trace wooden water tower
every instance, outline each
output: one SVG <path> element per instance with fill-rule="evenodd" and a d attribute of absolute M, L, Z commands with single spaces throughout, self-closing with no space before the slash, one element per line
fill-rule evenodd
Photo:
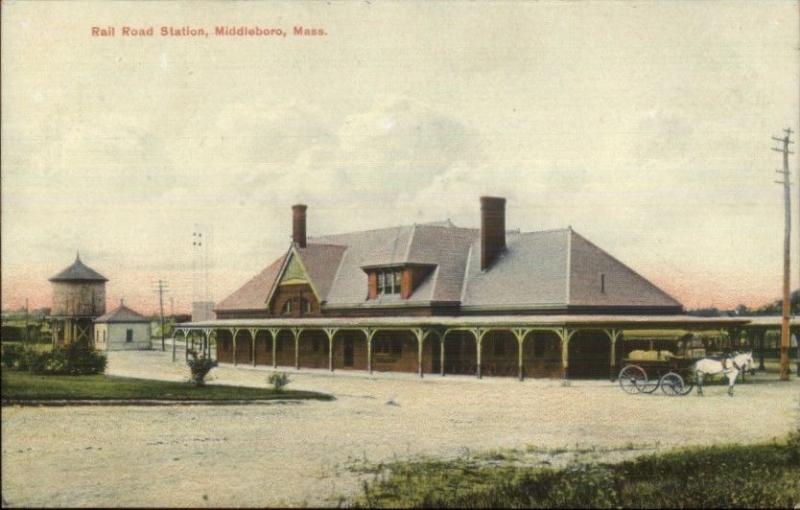
<path fill-rule="evenodd" d="M 74 263 L 48 280 L 52 283 L 52 305 L 50 319 L 53 343 L 61 345 L 75 341 L 85 341 L 92 344 L 93 320 L 105 313 L 105 284 L 108 280 L 103 276 L 87 266 L 82 262 L 78 253 Z"/>

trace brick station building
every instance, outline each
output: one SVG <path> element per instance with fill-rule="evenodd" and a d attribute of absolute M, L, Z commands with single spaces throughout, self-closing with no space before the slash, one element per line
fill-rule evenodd
<path fill-rule="evenodd" d="M 223 363 L 314 368 L 449 374 L 575 378 L 614 377 L 624 352 L 622 339 L 625 329 L 681 328 L 690 329 L 738 327 L 747 320 L 687 317 L 680 302 L 570 228 L 526 233 L 506 230 L 505 198 L 480 197 L 480 228 L 460 228 L 447 221 L 316 237 L 306 236 L 307 206 L 293 205 L 292 240 L 286 252 L 216 306 L 217 320 L 181 324 L 175 334 L 200 345 Z"/>

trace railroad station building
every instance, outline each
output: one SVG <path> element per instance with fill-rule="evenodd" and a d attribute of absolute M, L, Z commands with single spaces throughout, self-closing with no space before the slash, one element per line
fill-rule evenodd
<path fill-rule="evenodd" d="M 614 377 L 625 353 L 622 340 L 625 329 L 691 329 L 739 327 L 748 321 L 735 318 L 700 318 L 683 315 L 683 306 L 670 295 L 571 228 L 532 232 L 506 229 L 506 199 L 495 197 L 480 197 L 480 228 L 461 228 L 447 221 L 308 238 L 306 205 L 292 207 L 292 241 L 285 252 L 237 290 L 215 306 L 216 320 L 180 324 L 175 336 L 200 345 L 223 363 L 346 370 L 414 372 L 420 374 L 569 378 Z"/>

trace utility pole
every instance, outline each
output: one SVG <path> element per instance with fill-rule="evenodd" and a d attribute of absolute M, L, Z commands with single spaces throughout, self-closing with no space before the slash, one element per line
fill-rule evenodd
<path fill-rule="evenodd" d="M 781 337 L 780 346 L 780 380 L 788 381 L 790 371 L 788 354 L 790 343 L 790 331 L 789 322 L 791 301 L 790 280 L 790 253 L 791 231 L 790 176 L 788 164 L 789 148 L 789 144 L 794 143 L 790 140 L 791 128 L 784 129 L 785 137 L 771 137 L 776 141 L 782 143 L 782 147 L 773 147 L 772 151 L 781 152 L 783 156 L 783 169 L 775 171 L 783 176 L 783 180 L 775 182 L 784 186 L 785 219 L 784 244 L 783 300 L 782 307 Z"/>
<path fill-rule="evenodd" d="M 162 351 L 165 351 L 164 318 L 163 294 L 167 291 L 166 281 L 158 279 L 157 284 L 156 291 L 159 295 L 160 323 L 160 327 L 161 345 Z M 175 347 L 173 341 L 173 361 L 175 361 Z"/>
<path fill-rule="evenodd" d="M 28 327 L 29 313 L 29 307 L 28 298 L 26 298 L 25 301 L 25 336 L 24 336 L 26 345 L 27 344 L 29 344 L 29 331 Z"/>
<path fill-rule="evenodd" d="M 800 335 L 795 336 L 796 344 L 796 375 L 800 378 Z M 800 310 L 796 309 L 791 311 L 791 316 L 794 317 Z M 784 130 L 787 137 L 791 135 L 791 129 Z M 800 214 L 800 197 L 800 196 L 798 196 L 798 210 Z M 787 159 L 785 167 L 788 171 L 788 155 L 784 157 L 786 157 Z M 797 289 L 800 294 L 800 281 L 799 279 Z M 798 273 L 800 273 L 800 260 L 798 263 Z M 798 246 L 798 254 L 800 254 L 800 246 Z M 800 241 L 800 236 L 798 236 L 798 240 Z M 798 190 L 800 190 L 800 186 L 798 186 Z M 791 327 L 790 329 L 790 335 L 791 333 Z M 798 216 L 800 219 L 800 215 Z"/>

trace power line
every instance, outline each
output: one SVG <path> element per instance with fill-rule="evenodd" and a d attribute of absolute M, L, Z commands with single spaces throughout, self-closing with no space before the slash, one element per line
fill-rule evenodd
<path fill-rule="evenodd" d="M 773 147 L 772 151 L 781 152 L 783 156 L 783 169 L 775 172 L 782 174 L 783 180 L 774 182 L 783 185 L 784 191 L 785 218 L 784 237 L 784 258 L 783 291 L 780 355 L 780 380 L 789 381 L 789 363 L 788 352 L 790 344 L 790 331 L 789 324 L 791 297 L 790 286 L 790 264 L 791 220 L 790 175 L 788 163 L 788 154 L 793 154 L 789 149 L 789 144 L 793 143 L 790 139 L 792 129 L 786 128 L 784 137 L 771 137 L 776 141 L 782 143 L 782 147 Z"/>

